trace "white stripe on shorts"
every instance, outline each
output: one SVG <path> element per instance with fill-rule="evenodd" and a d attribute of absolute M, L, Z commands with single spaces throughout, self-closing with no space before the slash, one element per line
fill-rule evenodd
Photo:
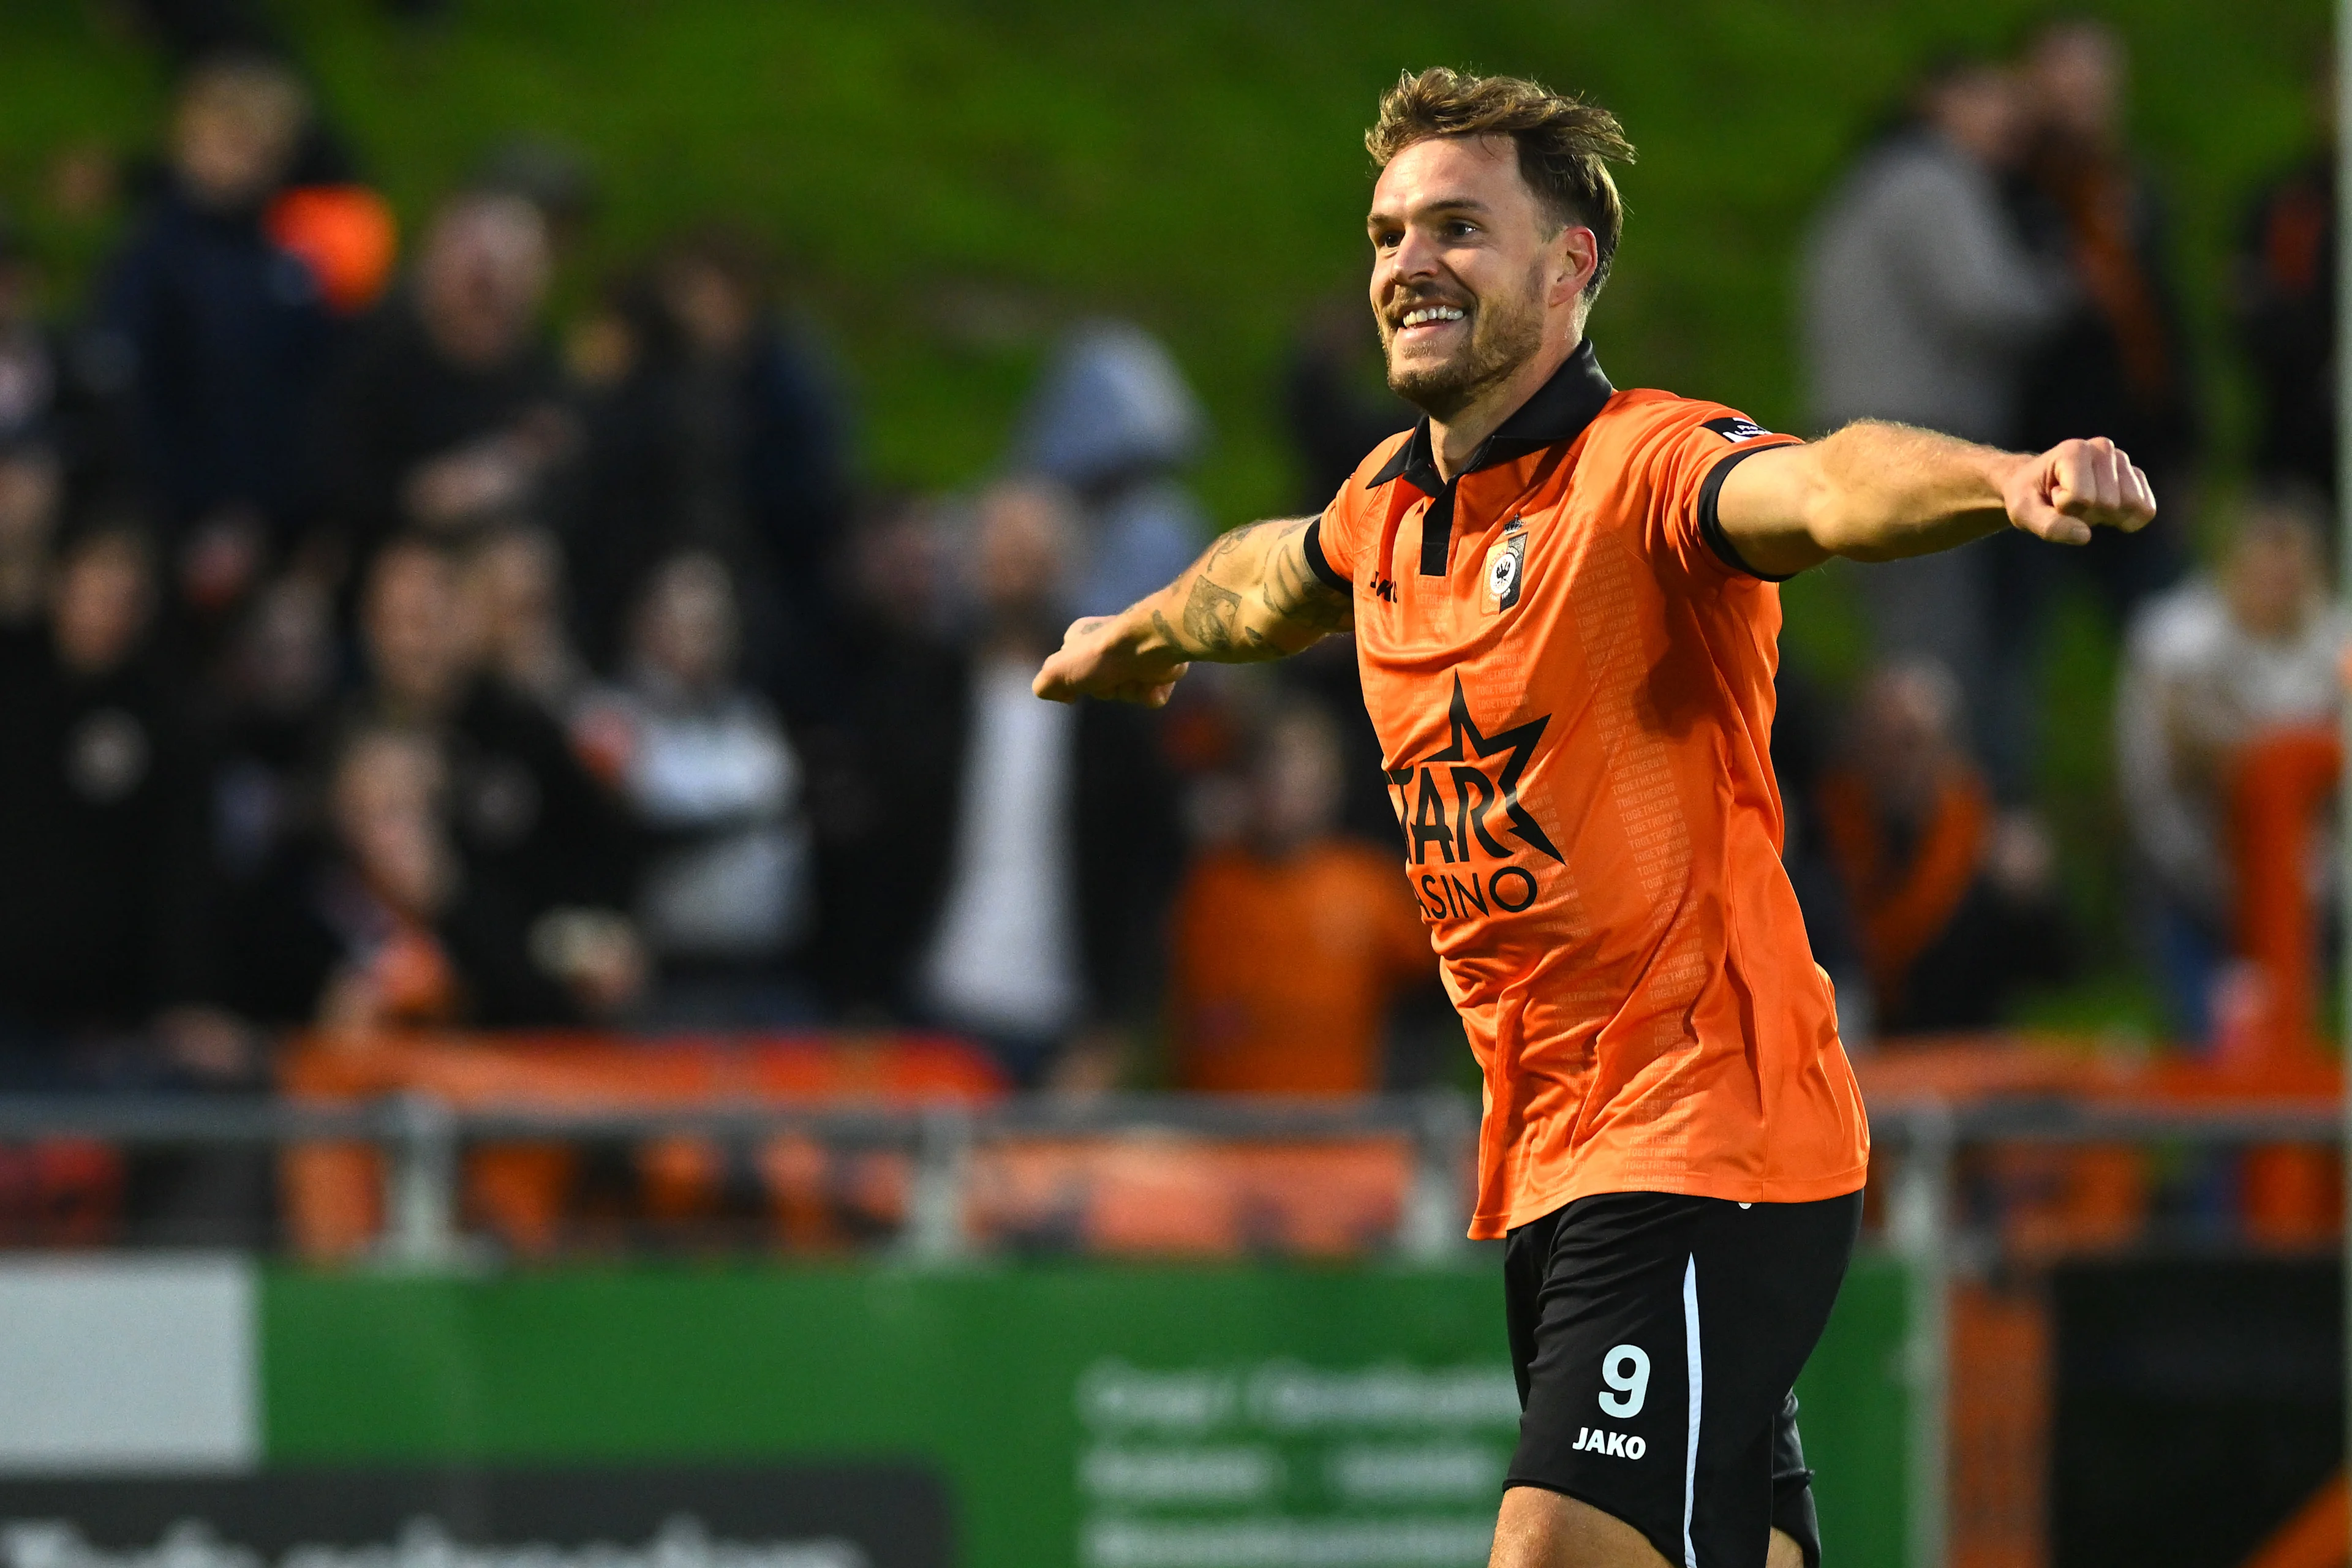
<path fill-rule="evenodd" d="M 1683 1298 L 1686 1350 L 1688 1405 L 1683 1528 L 1684 1568 L 1698 1568 L 1691 1531 L 1696 1492 L 1696 1469 L 1700 1434 L 1703 1391 L 1703 1373 L 1696 1274 L 1696 1254 L 1688 1257 L 1683 1284 Z"/>

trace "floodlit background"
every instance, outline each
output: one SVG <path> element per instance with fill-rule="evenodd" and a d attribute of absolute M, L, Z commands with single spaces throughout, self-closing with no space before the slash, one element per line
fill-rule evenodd
<path fill-rule="evenodd" d="M 1164 715 L 1034 703 L 1025 679 L 1071 615 L 1118 609 L 1237 522 L 1314 510 L 1409 412 L 1384 394 L 1363 299 L 1364 127 L 1399 69 L 1437 63 L 1534 76 L 1614 108 L 1635 141 L 1624 247 L 1590 330 L 1612 379 L 1728 401 L 1775 430 L 1891 416 L 2017 447 L 2108 433 L 2156 476 L 2158 525 L 2072 558 L 2004 538 L 1907 570 L 1832 564 L 1787 585 L 1779 764 L 1796 880 L 1877 1131 L 1865 1248 L 1800 1394 L 1832 1563 L 1983 1568 L 2346 1563 L 2335 799 L 2344 625 L 2335 606 L 2333 34 L 2318 0 L 2148 0 L 2063 12 L 2014 4 L 805 5 L 729 0 L 31 0 L 0 10 L 0 1547 L 5 1568 L 414 1563 L 758 1561 L 765 1568 L 1480 1564 L 1516 1418 L 1492 1255 L 1460 1239 L 1477 1080 L 1394 864 L 1396 826 L 1343 645 L 1273 671 L 1197 670 Z"/>

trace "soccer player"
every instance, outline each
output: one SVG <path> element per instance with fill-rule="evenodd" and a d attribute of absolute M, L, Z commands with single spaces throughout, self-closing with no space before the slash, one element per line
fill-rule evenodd
<path fill-rule="evenodd" d="M 1790 1392 L 1826 1320 L 1855 1238 L 1869 1144 L 1863 1107 L 1779 852 L 1783 816 L 1769 757 L 1780 580 L 1836 554 L 1869 562 L 1937 551 L 2011 526 L 2061 545 L 2147 524 L 2156 510 L 2145 476 L 2103 438 L 2020 456 L 1888 424 L 1858 422 L 1812 444 L 1767 432 L 1726 405 L 1609 384 L 1582 330 L 1619 241 L 1622 210 L 1606 163 L 1633 151 L 1607 111 L 1524 80 L 1429 70 L 1390 91 L 1367 143 L 1380 169 L 1370 209 L 1370 294 L 1393 389 L 1424 411 L 1415 429 L 1377 448 L 1318 518 L 1258 523 L 1226 534 L 1171 586 L 1117 616 L 1078 621 L 1034 682 L 1039 696 L 1163 703 L 1190 662 L 1272 659 L 1350 628 L 1406 843 L 1407 873 L 1485 1079 L 1474 1237 L 1506 1238 L 1507 1321 L 1525 1413 L 1492 1552 L 1495 1568 L 1816 1566 L 1819 1537 Z"/>

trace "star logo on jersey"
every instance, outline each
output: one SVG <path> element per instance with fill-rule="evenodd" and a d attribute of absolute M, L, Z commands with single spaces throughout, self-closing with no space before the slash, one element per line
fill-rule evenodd
<path fill-rule="evenodd" d="M 1498 806 L 1512 836 L 1558 863 L 1565 860 L 1520 799 L 1518 783 L 1549 720 L 1546 714 L 1492 735 L 1484 734 L 1471 715 L 1458 672 L 1450 706 L 1451 741 L 1446 747 L 1416 764 L 1388 770 L 1389 780 L 1399 791 L 1399 816 L 1410 846 L 1412 864 L 1425 864 L 1433 848 L 1446 864 L 1471 860 L 1474 843 L 1494 858 L 1507 858 L 1517 851 L 1498 840 L 1487 818 Z M 1496 756 L 1503 760 L 1494 777 L 1478 764 Z M 1453 796 L 1450 819 L 1446 795 Z"/>

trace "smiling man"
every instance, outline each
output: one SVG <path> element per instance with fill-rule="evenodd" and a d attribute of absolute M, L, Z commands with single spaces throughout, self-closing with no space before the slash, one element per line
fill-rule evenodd
<path fill-rule="evenodd" d="M 1404 837 L 1408 877 L 1486 1080 L 1474 1237 L 1506 1237 L 1507 1319 L 1525 1415 L 1493 1548 L 1495 1568 L 1817 1567 L 1820 1546 L 1790 1389 L 1824 1325 L 1853 1244 L 1869 1150 L 1864 1111 L 1780 854 L 1783 815 L 1769 757 L 1780 580 L 1835 554 L 1873 561 L 1928 552 L 2013 526 L 2061 545 L 2087 542 L 2095 525 L 2137 530 L 2155 514 L 2145 476 L 2104 439 L 2014 455 L 1888 424 L 1855 423 L 1814 444 L 1768 432 L 1723 405 L 1611 386 L 1583 331 L 1619 239 L 1622 210 L 1607 164 L 1633 150 L 1607 111 L 1523 80 L 1431 70 L 1399 82 L 1366 141 L 1380 169 L 1370 212 L 1370 294 L 1393 388 L 1425 412 L 1416 428 L 1375 450 L 1320 517 L 1254 524 L 1223 536 L 1177 583 L 1116 616 L 1078 621 L 1034 682 L 1039 696 L 1163 703 L 1190 662 L 1270 659 L 1350 629 Z"/>

